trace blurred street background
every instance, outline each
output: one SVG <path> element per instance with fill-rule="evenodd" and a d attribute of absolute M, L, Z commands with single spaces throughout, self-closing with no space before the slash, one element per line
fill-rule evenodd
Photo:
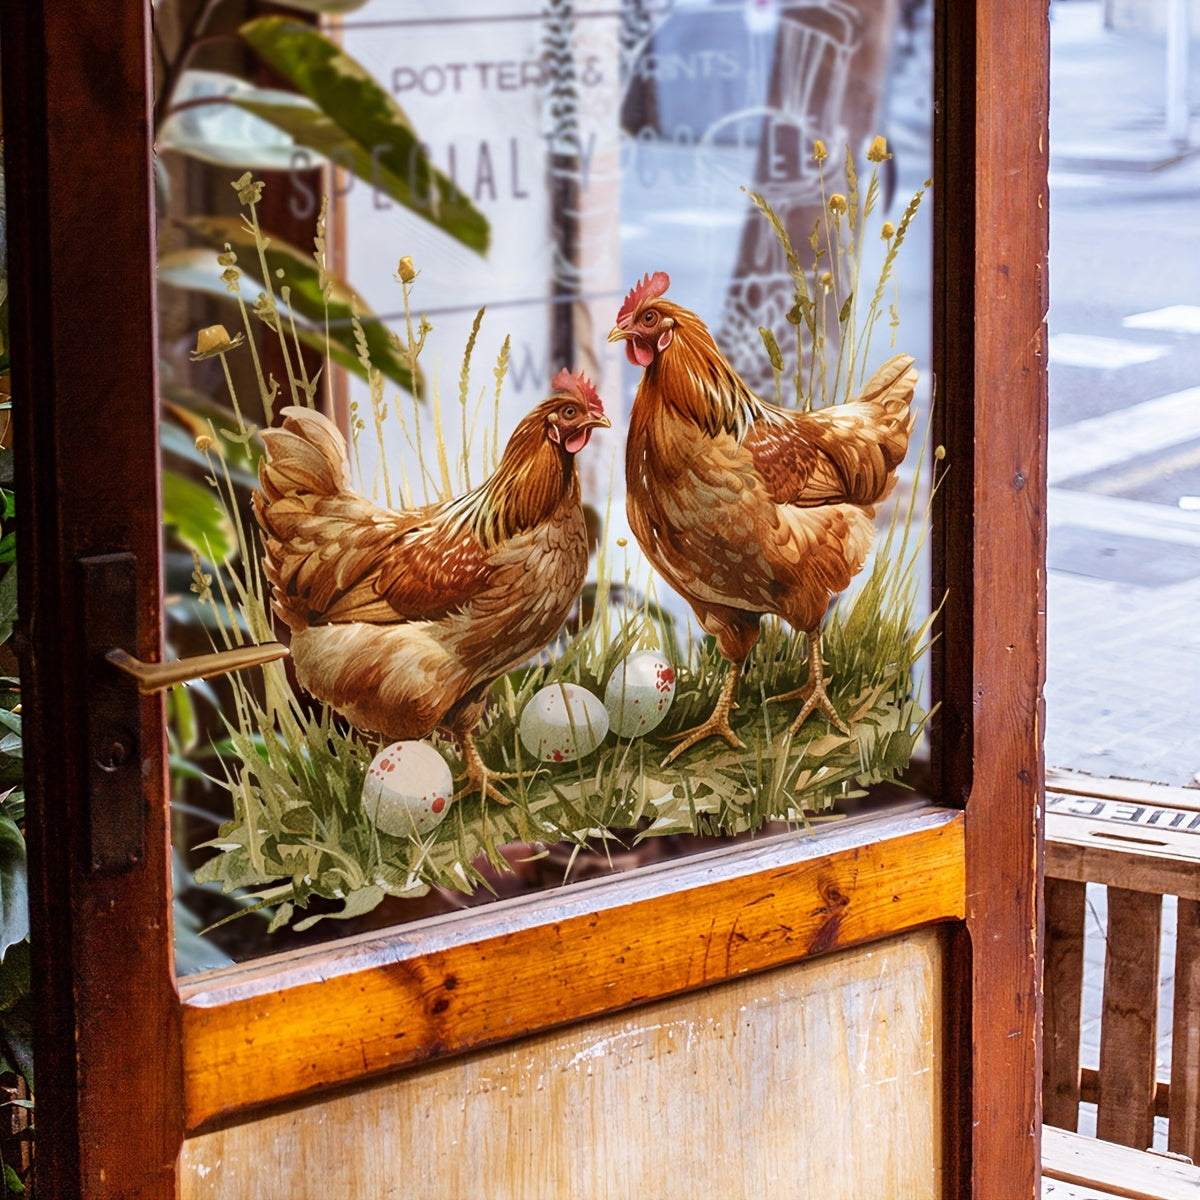
<path fill-rule="evenodd" d="M 1200 109 L 1200 45 L 1185 27 L 1170 37 L 1162 19 L 1171 5 L 1118 7 L 1093 0 L 1054 0 L 1051 9 L 1049 571 L 1046 759 L 1049 766 L 1192 787 L 1200 785 L 1200 357 L 1200 134 L 1191 116 Z M 1098 1066 L 1107 893 L 1089 884 L 1081 1055 L 1083 1066 Z M 1163 902 L 1157 1078 L 1169 1076 L 1176 902 Z M 1084 1104 L 1079 1132 L 1094 1133 L 1095 1105 Z M 1154 1145 L 1165 1148 L 1165 1124 L 1160 1117 Z"/>
<path fill-rule="evenodd" d="M 1096 774 L 1195 786 L 1200 764 L 1200 158 L 1200 139 L 1190 114 L 1200 102 L 1200 45 L 1192 41 L 1186 78 L 1176 87 L 1168 63 L 1172 40 L 1151 18 L 1165 7 L 1143 6 L 1142 19 L 1106 22 L 1106 5 L 1098 0 L 1055 0 L 1051 7 L 1050 334 L 1047 764 Z"/>

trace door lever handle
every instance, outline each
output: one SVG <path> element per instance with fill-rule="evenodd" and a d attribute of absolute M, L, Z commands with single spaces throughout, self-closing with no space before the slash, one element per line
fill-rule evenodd
<path fill-rule="evenodd" d="M 135 679 L 139 693 L 148 694 L 166 690 L 175 685 L 193 680 L 215 676 L 281 659 L 289 654 L 288 648 L 277 641 L 238 647 L 224 651 L 161 663 L 145 663 L 121 648 L 110 649 L 105 656 L 106 660 Z"/>

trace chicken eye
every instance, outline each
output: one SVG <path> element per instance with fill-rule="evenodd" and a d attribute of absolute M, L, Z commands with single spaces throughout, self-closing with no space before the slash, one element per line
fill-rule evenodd
<path fill-rule="evenodd" d="M 562 416 L 568 420 L 572 420 L 576 417 L 578 410 L 575 405 L 569 404 L 562 409 Z"/>
<path fill-rule="evenodd" d="M 658 316 L 657 312 L 653 310 L 648 310 L 642 317 L 643 323 L 648 326 L 653 325 L 656 321 Z"/>

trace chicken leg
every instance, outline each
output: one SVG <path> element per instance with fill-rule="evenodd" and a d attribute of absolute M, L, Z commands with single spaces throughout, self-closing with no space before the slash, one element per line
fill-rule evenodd
<path fill-rule="evenodd" d="M 809 666 L 809 679 L 801 688 L 768 698 L 767 703 L 788 701 L 803 697 L 804 703 L 788 732 L 794 736 L 808 716 L 816 709 L 820 709 L 838 729 L 849 735 L 850 730 L 835 709 L 827 694 L 822 658 L 820 628 L 807 631 Z"/>
<path fill-rule="evenodd" d="M 744 665 L 744 659 L 731 661 L 728 674 L 713 712 L 705 722 L 689 730 L 673 735 L 665 740 L 680 742 L 663 761 L 662 765 L 666 766 L 692 746 L 712 735 L 721 736 L 733 749 L 745 749 L 745 743 L 739 739 L 730 726 L 729 714 L 736 706 L 734 700 Z"/>
<path fill-rule="evenodd" d="M 500 778 L 511 778 L 512 776 L 490 771 L 484 763 L 470 733 L 459 733 L 458 740 L 465 763 L 464 781 L 466 793 L 478 792 L 502 805 L 507 805 L 511 802 L 490 784 L 489 779 Z"/>

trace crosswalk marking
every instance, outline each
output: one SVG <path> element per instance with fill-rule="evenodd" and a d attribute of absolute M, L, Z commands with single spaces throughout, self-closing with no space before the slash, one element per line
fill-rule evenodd
<path fill-rule="evenodd" d="M 1061 488 L 1050 488 L 1048 495 L 1048 516 L 1050 526 L 1078 526 L 1134 537 L 1150 537 L 1173 542 L 1200 550 L 1200 513 L 1180 510 L 1168 506 L 1110 496 L 1103 496 Z"/>
<path fill-rule="evenodd" d="M 1166 355 L 1172 349 L 1167 345 L 1151 344 L 1086 334 L 1056 333 L 1048 338 L 1048 360 L 1052 364 L 1111 370 L 1153 361 Z"/>
<path fill-rule="evenodd" d="M 1048 479 L 1051 484 L 1122 463 L 1134 458 L 1200 437 L 1200 387 L 1194 387 L 1051 430 L 1048 442 Z"/>
<path fill-rule="evenodd" d="M 1123 319 L 1123 325 L 1128 328 L 1149 330 L 1182 334 L 1200 334 L 1200 306 L 1179 304 L 1132 315 Z"/>

